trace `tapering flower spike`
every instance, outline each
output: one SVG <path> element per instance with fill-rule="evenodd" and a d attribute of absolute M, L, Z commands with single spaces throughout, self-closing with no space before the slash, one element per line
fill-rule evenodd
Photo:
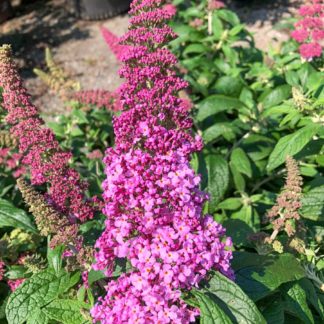
<path fill-rule="evenodd" d="M 109 48 L 115 56 L 119 62 L 120 61 L 121 61 L 123 54 L 127 49 L 127 46 L 119 44 L 119 37 L 112 32 L 107 28 L 103 26 L 101 28 L 101 33 L 105 41 Z"/>
<path fill-rule="evenodd" d="M 44 122 L 39 116 L 38 110 L 31 102 L 30 97 L 23 85 L 14 63 L 11 57 L 11 49 L 9 45 L 3 45 L 0 49 L 0 85 L 3 89 L 3 107 L 8 113 L 6 120 L 11 127 L 11 134 L 18 141 L 19 153 L 22 154 L 22 163 L 30 172 L 31 183 L 34 185 L 42 185 L 46 184 L 48 188 L 47 196 L 51 205 L 61 213 L 65 215 L 73 222 L 77 219 L 83 221 L 93 217 L 94 211 L 90 202 L 86 200 L 84 193 L 87 187 L 85 183 L 81 181 L 78 173 L 69 167 L 69 161 L 72 157 L 70 152 L 64 152 L 59 146 L 52 131 L 43 126 Z"/>
<path fill-rule="evenodd" d="M 290 238 L 292 236 L 296 233 L 296 229 L 297 225 L 296 222 L 299 221 L 300 217 L 299 211 L 302 206 L 301 202 L 302 190 L 302 186 L 303 182 L 299 171 L 298 164 L 291 156 L 287 156 L 286 160 L 287 176 L 286 182 L 283 190 L 278 197 L 275 205 L 271 209 L 267 215 L 268 220 L 272 223 L 274 230 L 273 234 L 270 238 L 270 242 L 272 242 L 280 231 L 284 230 Z"/>
<path fill-rule="evenodd" d="M 208 196 L 199 190 L 200 177 L 195 174 L 189 163 L 191 154 L 202 148 L 202 140 L 198 137 L 193 138 L 190 132 L 192 121 L 189 117 L 187 103 L 178 96 L 179 91 L 187 87 L 187 83 L 176 76 L 176 57 L 164 46 L 176 36 L 164 22 L 172 17 L 172 13 L 164 9 L 164 0 L 134 0 L 131 6 L 131 18 L 129 31 L 121 40 L 130 47 L 123 57 L 124 65 L 120 73 L 127 81 L 120 89 L 121 102 L 123 106 L 123 113 L 114 119 L 114 129 L 116 137 L 116 147 L 107 149 L 105 160 L 107 178 L 103 184 L 105 204 L 103 212 L 107 217 L 105 224 L 106 228 L 96 244 L 97 251 L 95 268 L 105 270 L 108 277 L 112 275 L 115 258 L 128 258 L 133 269 L 107 285 L 107 295 L 101 298 L 91 312 L 94 320 L 104 324 L 109 323 L 192 323 L 199 312 L 195 309 L 187 306 L 180 298 L 181 289 L 188 289 L 198 285 L 211 269 L 218 270 L 229 277 L 234 277 L 230 267 L 231 251 L 231 239 L 225 237 L 225 229 L 213 220 L 211 216 L 202 214 L 203 206 Z"/>

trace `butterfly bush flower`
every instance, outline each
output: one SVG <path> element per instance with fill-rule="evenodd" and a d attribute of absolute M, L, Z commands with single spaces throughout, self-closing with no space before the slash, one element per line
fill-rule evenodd
<path fill-rule="evenodd" d="M 56 140 L 53 132 L 49 129 L 43 126 L 44 122 L 39 116 L 38 110 L 31 102 L 30 97 L 23 85 L 14 63 L 11 57 L 11 48 L 7 45 L 3 45 L 0 49 L 0 85 L 3 89 L 3 107 L 8 113 L 5 121 L 11 126 L 11 135 L 18 140 L 19 154 L 22 154 L 22 165 L 26 167 L 30 172 L 30 176 L 32 185 L 48 185 L 48 199 L 53 207 L 63 214 L 68 216 L 72 222 L 77 219 L 83 221 L 93 217 L 94 211 L 90 202 L 85 199 L 84 193 L 88 186 L 80 179 L 79 173 L 69 167 L 69 161 L 72 156 L 70 152 L 65 152 L 60 148 L 59 144 Z"/>
<path fill-rule="evenodd" d="M 120 104 L 119 99 L 117 94 L 106 90 L 85 90 L 76 92 L 72 95 L 72 99 L 74 99 L 82 104 L 91 105 L 95 105 L 99 107 L 103 107 L 110 111 L 119 111 L 120 109 Z"/>
<path fill-rule="evenodd" d="M 316 57 L 321 57 L 322 53 L 324 36 L 324 5 L 322 0 L 312 0 L 310 4 L 301 6 L 299 10 L 299 15 L 303 18 L 295 24 L 295 30 L 291 34 L 292 38 L 301 44 L 299 50 L 302 57 L 307 60 L 311 60 Z"/>
<path fill-rule="evenodd" d="M 97 248 L 95 269 L 105 270 L 106 276 L 111 277 L 115 258 L 127 258 L 131 264 L 132 269 L 107 285 L 106 296 L 101 297 L 91 312 L 95 322 L 105 323 L 193 323 L 199 311 L 186 305 L 181 299 L 181 289 L 188 289 L 198 285 L 211 269 L 217 270 L 233 279 L 233 272 L 230 266 L 232 240 L 225 237 L 225 229 L 214 221 L 210 215 L 203 215 L 203 206 L 209 196 L 199 189 L 200 177 L 194 173 L 189 163 L 191 154 L 203 147 L 201 138 L 192 136 L 190 132 L 192 121 L 189 116 L 187 103 L 177 95 L 181 92 L 188 84 L 176 75 L 176 58 L 166 47 L 167 42 L 175 38 L 175 34 L 164 22 L 173 16 L 169 11 L 164 9 L 164 0 L 134 0 L 131 6 L 130 30 L 122 38 L 122 42 L 130 47 L 123 57 L 124 65 L 119 72 L 127 81 L 120 88 L 121 102 L 123 106 L 123 113 L 114 119 L 114 129 L 116 137 L 116 147 L 108 149 L 104 158 L 106 178 L 103 184 L 105 204 L 103 211 L 107 218 L 105 222 L 106 228 L 96 243 Z"/>

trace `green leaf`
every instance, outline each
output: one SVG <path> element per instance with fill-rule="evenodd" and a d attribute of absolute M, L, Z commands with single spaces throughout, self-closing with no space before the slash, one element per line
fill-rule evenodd
<path fill-rule="evenodd" d="M 266 320 L 268 324 L 284 324 L 285 320 L 284 315 L 284 310 L 283 303 L 280 297 L 280 296 L 275 295 L 273 299 L 271 299 L 268 305 L 263 309 L 262 313 Z"/>
<path fill-rule="evenodd" d="M 252 205 L 243 205 L 243 207 L 238 211 L 233 212 L 231 215 L 231 219 L 240 220 L 244 222 L 244 223 L 252 228 L 257 232 L 260 228 L 260 217 L 257 212 L 255 208 L 254 209 Z"/>
<path fill-rule="evenodd" d="M 213 38 L 216 40 L 220 40 L 223 32 L 223 25 L 220 19 L 219 19 L 216 11 L 214 11 L 212 15 L 212 26 Z"/>
<path fill-rule="evenodd" d="M 27 231 L 34 233 L 38 233 L 38 232 L 28 216 L 24 210 L 17 208 L 12 204 L 8 201 L 0 198 L 0 228 L 5 227 L 9 227 L 20 228 Z"/>
<path fill-rule="evenodd" d="M 287 114 L 293 112 L 297 112 L 299 111 L 292 106 L 284 103 L 278 106 L 274 106 L 263 111 L 262 114 L 263 117 L 275 117 L 273 116 L 278 115 Z"/>
<path fill-rule="evenodd" d="M 230 123 L 224 122 L 226 123 L 216 123 L 204 131 L 202 136 L 205 143 L 206 144 L 212 142 L 218 138 L 218 137 L 226 135 L 226 138 L 230 138 L 234 139 L 235 138 L 235 134 L 233 130 L 233 128 Z"/>
<path fill-rule="evenodd" d="M 64 138 L 66 134 L 65 126 L 57 122 L 48 122 L 47 124 L 54 132 L 57 137 L 61 137 Z"/>
<path fill-rule="evenodd" d="M 74 117 L 78 124 L 88 124 L 89 122 L 88 118 L 87 117 L 85 112 L 79 109 L 74 109 L 72 112 L 72 116 Z"/>
<path fill-rule="evenodd" d="M 26 271 L 27 271 L 25 267 L 21 265 L 11 265 L 13 266 L 8 266 L 9 270 L 6 273 L 6 278 L 14 280 L 16 279 L 25 278 L 26 276 Z"/>
<path fill-rule="evenodd" d="M 264 108 L 268 108 L 279 104 L 288 98 L 291 94 L 291 86 L 286 84 L 277 87 L 274 89 L 270 91 L 265 92 L 259 99 L 260 102 L 263 103 Z"/>
<path fill-rule="evenodd" d="M 237 284 L 255 301 L 259 300 L 274 292 L 280 285 L 284 283 L 301 279 L 305 276 L 305 271 L 293 255 L 289 254 L 273 255 L 259 255 L 254 253 L 242 252 L 234 253 L 232 264 L 232 266 L 235 272 Z"/>
<path fill-rule="evenodd" d="M 200 324 L 231 324 L 232 322 L 231 320 L 217 303 L 217 299 L 211 294 L 207 292 L 204 293 L 198 290 L 192 290 L 193 295 L 195 296 L 199 303 L 200 313 Z"/>
<path fill-rule="evenodd" d="M 9 324 L 19 324 L 25 322 L 33 313 L 33 312 L 49 303 L 66 290 L 66 288 L 69 284 L 70 279 L 68 273 L 62 272 L 57 275 L 53 269 L 49 269 L 36 274 L 29 278 L 10 295 L 6 308 L 6 315 Z"/>
<path fill-rule="evenodd" d="M 194 53 L 196 54 L 198 53 L 202 53 L 206 51 L 207 49 L 204 45 L 197 43 L 195 44 L 191 44 L 185 48 L 184 52 L 183 50 L 183 55 L 186 55 Z"/>
<path fill-rule="evenodd" d="M 293 314 L 300 319 L 306 324 L 314 324 L 314 319 L 311 311 L 307 303 L 307 297 L 305 292 L 298 282 L 293 282 L 285 284 L 281 287 L 281 291 L 284 292 L 285 310 Z"/>
<path fill-rule="evenodd" d="M 227 190 L 229 183 L 229 173 L 227 161 L 223 157 L 219 155 L 208 155 L 206 158 L 206 164 L 208 175 L 208 191 L 211 195 L 209 207 L 211 211 L 215 210 L 215 209 Z"/>
<path fill-rule="evenodd" d="M 54 272 L 58 273 L 60 272 L 62 268 L 62 264 L 63 260 L 62 255 L 64 251 L 64 247 L 63 245 L 57 246 L 53 249 L 50 248 L 50 238 L 48 238 L 47 257 L 49 267 L 51 267 L 56 271 Z"/>
<path fill-rule="evenodd" d="M 297 73 L 298 72 L 292 71 L 290 70 L 285 73 L 285 77 L 288 84 L 295 87 L 299 85 L 299 77 Z"/>
<path fill-rule="evenodd" d="M 104 273 L 104 271 L 100 271 L 90 270 L 88 277 L 88 278 L 89 285 L 93 285 L 91 284 L 97 281 L 106 277 Z"/>
<path fill-rule="evenodd" d="M 39 308 L 37 306 L 30 315 L 27 320 L 27 324 L 47 324 L 49 320 L 48 316 Z"/>
<path fill-rule="evenodd" d="M 218 78 L 214 86 L 213 87 L 217 92 L 217 93 L 225 95 L 231 97 L 238 97 L 243 87 L 243 83 L 242 82 L 239 78 L 230 76 L 225 76 Z"/>
<path fill-rule="evenodd" d="M 240 192 L 244 192 L 245 190 L 245 180 L 241 173 L 238 170 L 235 165 L 231 162 L 230 163 L 230 167 L 233 178 L 233 181 L 237 190 Z"/>
<path fill-rule="evenodd" d="M 239 172 L 244 174 L 251 178 L 252 174 L 252 169 L 250 161 L 248 157 L 244 151 L 240 148 L 235 148 L 237 149 L 234 149 L 231 155 L 231 162 Z"/>
<path fill-rule="evenodd" d="M 278 142 L 271 154 L 268 163 L 267 168 L 270 172 L 277 167 L 284 163 L 287 156 L 293 156 L 302 150 L 304 146 L 308 143 L 317 132 L 320 126 L 316 124 L 312 124 L 304 127 L 300 129 L 292 134 L 284 136 Z"/>
<path fill-rule="evenodd" d="M 76 300 L 62 299 L 56 299 L 47 305 L 43 310 L 46 315 L 50 318 L 64 324 L 81 324 L 86 322 L 90 323 L 82 316 L 81 309 L 87 309 L 89 308 L 87 304 L 80 302 Z"/>
<path fill-rule="evenodd" d="M 203 286 L 204 290 L 214 295 L 220 299 L 225 305 L 227 309 L 227 314 L 230 313 L 233 319 L 235 319 L 234 323 L 254 324 L 256 323 L 261 324 L 266 323 L 263 317 L 256 306 L 253 302 L 242 290 L 237 284 L 227 278 L 223 275 L 218 272 L 213 272 L 210 280 Z"/>
<path fill-rule="evenodd" d="M 239 247 L 243 246 L 247 247 L 251 247 L 251 243 L 248 239 L 249 235 L 250 235 L 256 232 L 245 222 L 240 219 L 236 219 L 228 218 L 223 221 L 223 224 L 226 229 L 226 231 L 227 235 L 231 237 L 233 242 L 234 246 Z"/>
<path fill-rule="evenodd" d="M 244 103 L 237 99 L 229 97 L 222 95 L 211 95 L 199 103 L 198 108 L 199 110 L 197 115 L 197 119 L 198 121 L 202 121 L 208 117 L 216 114 L 223 111 L 228 111 L 228 112 L 233 109 L 237 109 L 238 110 L 243 107 L 245 106 Z"/>
<path fill-rule="evenodd" d="M 322 221 L 324 218 L 324 185 L 313 188 L 302 196 L 302 206 L 301 213 L 304 218 L 310 219 L 316 221 Z"/>
<path fill-rule="evenodd" d="M 315 289 L 313 284 L 309 279 L 305 278 L 304 278 L 299 281 L 299 283 L 300 285 L 305 292 L 307 297 L 307 299 L 309 302 L 316 310 L 320 316 L 323 321 L 324 319 L 324 308 Z"/>
<path fill-rule="evenodd" d="M 235 210 L 241 207 L 242 205 L 242 200 L 241 198 L 237 198 L 231 197 L 233 198 L 229 198 L 219 203 L 217 207 L 221 209 L 228 210 Z"/>
<path fill-rule="evenodd" d="M 232 11 L 224 9 L 220 10 L 218 10 L 217 13 L 219 17 L 229 23 L 233 26 L 240 24 L 240 21 L 237 15 Z"/>

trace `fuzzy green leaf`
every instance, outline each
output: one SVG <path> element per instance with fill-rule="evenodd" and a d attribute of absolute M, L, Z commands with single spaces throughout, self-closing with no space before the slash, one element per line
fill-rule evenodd
<path fill-rule="evenodd" d="M 278 87 L 270 91 L 265 92 L 261 97 L 260 100 L 263 104 L 265 108 L 269 108 L 279 104 L 289 97 L 291 93 L 291 86 L 286 84 L 284 85 L 278 86 Z"/>
<path fill-rule="evenodd" d="M 231 155 L 231 162 L 239 172 L 246 175 L 246 176 L 251 177 L 252 175 L 252 169 L 250 161 L 245 152 L 240 148 L 235 148 L 237 149 L 234 149 Z"/>
<path fill-rule="evenodd" d="M 9 324 L 17 324 L 24 323 L 28 318 L 32 316 L 33 312 L 49 303 L 66 290 L 69 285 L 70 279 L 69 274 L 62 272 L 57 275 L 53 269 L 48 269 L 44 271 L 36 274 L 29 278 L 10 295 L 6 308 L 6 315 Z"/>
<path fill-rule="evenodd" d="M 89 308 L 87 304 L 80 302 L 76 300 L 71 300 L 58 299 L 54 300 L 43 309 L 44 313 L 50 318 L 64 324 L 77 324 L 90 323 L 84 317 L 81 313 L 81 309 L 87 309 Z"/>
<path fill-rule="evenodd" d="M 211 95 L 199 103 L 198 108 L 197 120 L 202 121 L 208 117 L 216 114 L 223 111 L 229 111 L 233 109 L 237 109 L 238 110 L 243 107 L 245 106 L 244 103 L 237 99 L 229 97 L 222 95 Z"/>
<path fill-rule="evenodd" d="M 3 199 L 0 199 L 0 228 L 5 227 L 11 227 L 18 228 L 34 233 L 38 233 L 35 227 L 28 216 L 24 210 L 17 208 L 8 201 Z"/>
<path fill-rule="evenodd" d="M 259 255 L 254 253 L 242 252 L 236 252 L 232 264 L 236 277 L 236 281 L 241 288 L 255 301 L 259 300 L 275 291 L 281 284 L 301 279 L 305 276 L 305 271 L 293 255 L 289 254 L 273 255 Z"/>
<path fill-rule="evenodd" d="M 226 313 L 230 315 L 234 323 L 254 324 L 256 323 L 261 324 L 266 323 L 265 320 L 254 303 L 242 290 L 237 284 L 227 278 L 223 275 L 218 272 L 213 272 L 210 280 L 203 286 L 205 291 L 214 295 L 225 304 L 224 307 L 224 311 L 226 308 Z"/>
<path fill-rule="evenodd" d="M 49 320 L 48 316 L 39 308 L 35 308 L 32 313 L 27 320 L 27 324 L 47 324 Z"/>
<path fill-rule="evenodd" d="M 227 161 L 223 157 L 219 155 L 208 155 L 206 158 L 206 163 L 208 175 L 208 191 L 211 195 L 210 203 L 209 205 L 210 211 L 213 211 L 224 195 L 228 187 L 229 181 L 229 173 Z"/>
<path fill-rule="evenodd" d="M 198 290 L 192 290 L 193 295 L 195 296 L 199 303 L 200 313 L 200 324 L 231 324 L 232 322 L 231 320 L 217 303 L 216 297 L 207 292 L 203 292 Z"/>
<path fill-rule="evenodd" d="M 293 314 L 300 319 L 306 324 L 314 324 L 314 319 L 311 311 L 307 303 L 307 298 L 306 293 L 303 289 L 298 282 L 293 282 L 285 284 L 281 287 L 281 291 L 285 293 L 284 297 L 285 303 L 285 308 L 288 312 Z"/>
<path fill-rule="evenodd" d="M 202 136 L 205 143 L 206 144 L 207 144 L 214 141 L 220 137 L 226 135 L 226 138 L 235 138 L 235 135 L 234 130 L 230 123 L 225 122 L 227 123 L 216 123 L 210 127 L 203 131 L 203 135 Z"/>
<path fill-rule="evenodd" d="M 302 207 L 301 212 L 303 216 L 303 217 L 316 221 L 320 221 L 324 220 L 324 186 L 319 186 L 312 189 L 303 195 L 302 200 Z"/>

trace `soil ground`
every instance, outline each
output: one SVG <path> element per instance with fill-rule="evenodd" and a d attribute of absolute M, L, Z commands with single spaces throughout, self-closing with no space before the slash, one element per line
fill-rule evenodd
<path fill-rule="evenodd" d="M 56 96 L 50 93 L 42 81 L 33 74 L 32 69 L 35 67 L 44 68 L 44 50 L 48 45 L 53 51 L 54 59 L 66 69 L 73 79 L 80 81 L 83 89 L 102 89 L 115 90 L 121 82 L 117 73 L 119 66 L 114 56 L 108 49 L 100 34 L 100 26 L 104 25 L 119 36 L 127 30 L 128 16 L 124 15 L 101 21 L 83 21 L 78 19 L 72 14 L 71 5 L 72 1 L 55 0 L 47 1 L 42 0 L 36 1 L 25 0 L 23 4 L 15 3 L 15 17 L 0 25 L 0 44 L 11 43 L 27 88 L 32 95 L 36 106 L 40 108 L 43 114 L 49 116 L 64 112 L 64 105 Z M 237 13 L 243 22 L 247 24 L 249 30 L 254 33 L 257 46 L 264 49 L 287 38 L 287 34 L 274 30 L 273 26 L 284 18 L 290 17 L 296 10 L 300 1 L 294 0 L 228 0 L 227 5 Z"/>

